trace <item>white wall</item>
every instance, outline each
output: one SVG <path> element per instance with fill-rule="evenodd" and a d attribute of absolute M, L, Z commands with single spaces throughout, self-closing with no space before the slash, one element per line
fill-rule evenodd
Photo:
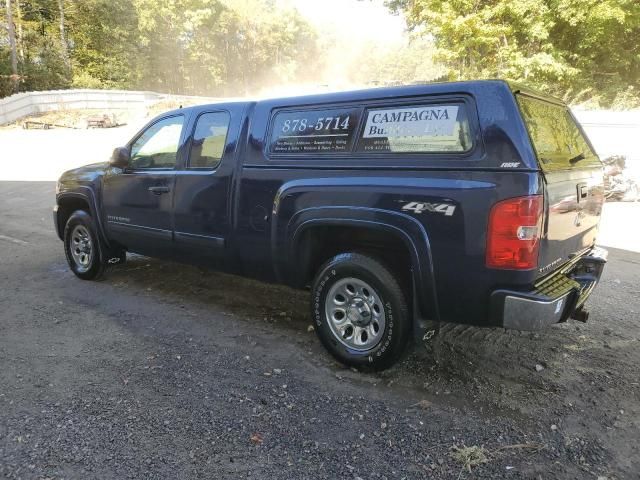
<path fill-rule="evenodd" d="M 122 109 L 144 107 L 161 99 L 162 95 L 151 92 L 124 91 L 114 90 L 61 90 L 57 91 L 29 92 L 16 94 L 0 100 L 0 125 L 14 122 L 24 117 L 38 113 L 59 110 L 90 109 Z"/>
<path fill-rule="evenodd" d="M 640 110 L 622 111 L 600 110 L 587 110 L 573 109 L 573 113 L 582 125 L 597 152 L 602 159 L 612 155 L 624 155 L 627 159 L 626 164 L 630 174 L 640 181 Z"/>
<path fill-rule="evenodd" d="M 43 112 L 62 110 L 93 109 L 107 110 L 112 109 L 128 109 L 145 108 L 154 103 L 161 100 L 171 99 L 200 100 L 204 103 L 211 102 L 211 98 L 169 95 L 143 91 L 101 90 L 78 89 L 72 90 L 48 91 L 19 93 L 0 100 L 0 125 L 11 123 L 30 115 Z"/>

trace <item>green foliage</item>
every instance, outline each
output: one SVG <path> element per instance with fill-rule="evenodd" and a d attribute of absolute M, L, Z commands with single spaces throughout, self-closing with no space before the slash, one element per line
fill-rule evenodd
<path fill-rule="evenodd" d="M 88 88 L 134 88 L 140 80 L 138 37 L 138 20 L 133 3 L 129 0 L 84 0 L 72 2 L 66 1 L 67 9 L 65 16 L 68 21 L 67 29 L 69 40 L 73 74 L 73 86 Z"/>
<path fill-rule="evenodd" d="M 420 34 L 434 37 L 438 49 L 436 58 L 447 67 L 449 79 L 504 78 L 523 82 L 562 97 L 567 101 L 580 102 L 586 101 L 607 106 L 624 102 L 629 106 L 637 105 L 640 97 L 640 3 L 636 0 L 389 0 L 388 4 L 392 9 L 404 12 L 411 28 Z"/>
<path fill-rule="evenodd" d="M 0 98 L 11 94 L 13 89 L 13 83 L 11 80 L 11 72 L 9 54 L 9 49 L 5 47 L 0 45 Z"/>
<path fill-rule="evenodd" d="M 63 0 L 65 34 L 63 39 L 60 29 L 59 0 L 11 0 L 20 51 L 19 72 L 22 78 L 19 90 L 35 90 L 72 87 L 97 88 L 151 89 L 170 93 L 215 95 L 242 95 L 256 91 L 265 84 L 312 79 L 320 67 L 316 33 L 295 10 L 278 7 L 273 0 Z M 11 84 L 8 79 L 9 55 L 0 34 L 0 97 L 11 93 Z M 70 61 L 65 60 L 63 45 L 68 49 Z M 4 17 L 0 15 L 0 31 L 4 31 L 3 25 Z"/>
<path fill-rule="evenodd" d="M 412 32 L 410 43 L 386 48 L 357 48 L 318 34 L 294 9 L 281 6 L 287 3 L 274 0 L 10 0 L 17 39 L 18 77 L 12 76 L 4 7 L 0 12 L 0 97 L 10 94 L 17 84 L 20 91 L 76 87 L 146 89 L 174 93 L 215 96 L 253 94 L 265 87 L 295 83 L 318 83 L 326 71 L 332 69 L 330 80 L 366 84 L 408 83 L 437 79 L 504 78 L 519 81 L 557 95 L 570 102 L 626 108 L 640 105 L 640 0 L 388 0 L 389 8 L 403 13 Z M 64 35 L 60 27 L 60 5 L 64 12 Z"/>
<path fill-rule="evenodd" d="M 57 5 L 54 0 L 43 0 L 39 2 L 31 1 L 13 2 L 13 18 L 18 36 L 19 70 L 19 89 L 23 91 L 30 90 L 40 90 L 66 88 L 70 85 L 70 73 L 61 56 L 60 45 L 55 17 L 57 10 Z"/>
<path fill-rule="evenodd" d="M 433 41 L 423 37 L 418 37 L 411 40 L 407 45 L 393 46 L 383 51 L 370 52 L 357 73 L 352 75 L 358 83 L 370 83 L 380 85 L 422 83 L 441 79 L 446 73 L 445 69 L 434 62 L 434 48 Z"/>
<path fill-rule="evenodd" d="M 234 3 L 234 9 L 224 2 L 215 0 L 135 0 L 139 15 L 139 32 L 143 55 L 145 59 L 144 84 L 151 89 L 185 93 L 230 94 L 236 95 L 255 91 L 266 81 L 270 83 L 303 78 L 305 70 L 311 73 L 316 55 L 316 35 L 294 10 L 276 10 L 270 1 L 262 0 L 246 0 Z"/>

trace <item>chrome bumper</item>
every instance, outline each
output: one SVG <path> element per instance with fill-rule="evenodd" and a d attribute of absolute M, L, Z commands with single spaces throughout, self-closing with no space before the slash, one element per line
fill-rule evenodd
<path fill-rule="evenodd" d="M 607 257 L 608 252 L 600 247 L 595 247 L 571 261 L 535 286 L 534 290 L 527 292 L 515 291 L 502 289 L 494 291 L 491 296 L 491 318 L 498 324 L 506 328 L 521 330 L 538 330 L 559 322 L 564 322 L 582 307 L 600 279 Z"/>

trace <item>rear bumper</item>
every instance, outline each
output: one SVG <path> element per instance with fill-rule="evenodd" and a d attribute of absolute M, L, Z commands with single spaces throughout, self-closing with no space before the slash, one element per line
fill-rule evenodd
<path fill-rule="evenodd" d="M 490 303 L 490 314 L 493 322 L 506 328 L 521 330 L 539 330 L 555 323 L 564 322 L 582 307 L 600 279 L 607 257 L 608 252 L 602 248 L 594 247 L 589 251 L 573 259 L 560 269 L 544 279 L 536 285 L 534 290 L 526 292 L 503 289 L 497 290 L 492 293 Z"/>

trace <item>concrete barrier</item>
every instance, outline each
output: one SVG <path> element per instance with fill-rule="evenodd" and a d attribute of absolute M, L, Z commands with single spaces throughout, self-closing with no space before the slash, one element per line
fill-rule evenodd
<path fill-rule="evenodd" d="M 603 110 L 588 110 L 572 109 L 574 114 L 583 127 L 598 154 L 602 159 L 614 155 L 623 155 L 628 159 L 626 163 L 629 175 L 640 182 L 640 149 L 637 142 L 640 137 L 640 110 L 621 111 Z"/>
<path fill-rule="evenodd" d="M 126 109 L 145 108 L 161 100 L 200 100 L 204 103 L 214 100 L 206 97 L 194 97 L 170 95 L 144 91 L 102 90 L 78 89 L 74 90 L 44 91 L 19 93 L 0 100 L 0 125 L 12 123 L 25 117 L 39 113 L 62 110 L 95 109 L 105 110 L 116 109 Z"/>

